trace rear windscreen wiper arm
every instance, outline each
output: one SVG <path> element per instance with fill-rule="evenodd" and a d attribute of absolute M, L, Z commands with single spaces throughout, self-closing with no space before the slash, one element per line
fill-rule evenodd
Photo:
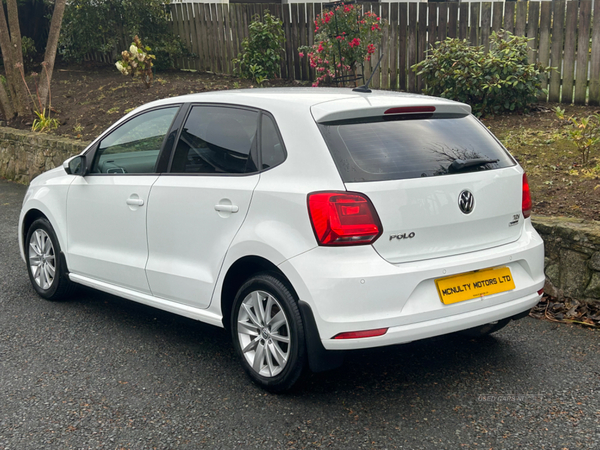
<path fill-rule="evenodd" d="M 457 159 L 452 162 L 448 168 L 448 173 L 454 173 L 462 171 L 470 168 L 477 167 L 492 163 L 496 163 L 500 160 L 496 159 L 474 158 L 476 159 L 471 159 L 465 160 Z"/>

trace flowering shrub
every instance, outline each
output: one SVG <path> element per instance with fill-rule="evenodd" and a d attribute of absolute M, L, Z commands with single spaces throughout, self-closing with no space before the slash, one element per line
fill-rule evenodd
<path fill-rule="evenodd" d="M 315 19 L 315 44 L 311 46 L 303 46 L 299 48 L 300 57 L 307 57 L 310 65 L 318 74 L 313 86 L 317 86 L 328 78 L 330 79 L 342 77 L 346 80 L 356 79 L 358 65 L 370 60 L 381 40 L 381 18 L 371 11 L 361 12 L 361 6 L 347 3 L 339 3 L 332 10 L 324 12 Z"/>
<path fill-rule="evenodd" d="M 148 53 L 151 49 L 143 46 L 138 36 L 135 36 L 134 40 L 129 49 L 122 52 L 122 59 L 115 64 L 117 68 L 122 74 L 140 78 L 147 88 L 151 86 L 153 79 L 152 67 L 153 65 L 152 61 L 156 57 Z"/>

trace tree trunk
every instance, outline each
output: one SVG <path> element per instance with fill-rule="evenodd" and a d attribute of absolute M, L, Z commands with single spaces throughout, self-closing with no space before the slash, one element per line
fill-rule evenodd
<path fill-rule="evenodd" d="M 66 0 L 56 0 L 53 13 L 44 59 L 44 69 L 41 75 L 39 93 L 42 106 L 45 109 L 49 101 L 50 93 L 50 85 L 52 77 L 56 54 L 59 36 L 65 8 Z"/>
<path fill-rule="evenodd" d="M 3 7 L 0 11 L 0 47 L 2 52 L 6 74 L 8 88 L 9 88 L 8 96 L 0 94 L 0 102 L 7 120 L 11 120 L 15 113 L 19 116 L 24 117 L 30 115 L 29 106 L 30 103 L 26 91 L 26 87 L 22 78 L 20 70 L 16 65 L 20 63 L 22 67 L 22 52 L 21 41 L 16 2 L 16 0 L 7 0 L 7 6 L 10 29 L 10 35 Z M 12 41 L 11 36 L 15 37 L 18 43 Z"/>
<path fill-rule="evenodd" d="M 14 55 L 15 63 L 23 64 L 21 34 L 19 21 L 18 16 L 18 7 L 16 1 L 18 0 L 7 0 L 8 21 L 10 32 L 10 39 L 14 49 Z"/>
<path fill-rule="evenodd" d="M 7 120 L 15 116 L 15 112 L 9 99 L 6 91 L 2 82 L 0 82 L 0 107 L 4 116 Z"/>

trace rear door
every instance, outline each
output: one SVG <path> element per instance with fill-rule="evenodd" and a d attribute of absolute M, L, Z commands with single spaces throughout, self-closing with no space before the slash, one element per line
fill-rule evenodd
<path fill-rule="evenodd" d="M 146 272 L 153 295 L 187 305 L 202 308 L 208 307 L 219 271 L 230 244 L 245 219 L 251 200 L 253 191 L 258 182 L 257 131 L 260 115 L 258 111 L 234 107 L 203 105 L 195 105 L 191 109 L 182 129 L 170 166 L 169 173 L 161 176 L 153 186 L 150 196 L 147 225 L 148 233 L 149 256 Z"/>
<path fill-rule="evenodd" d="M 490 133 L 473 116 L 462 113 L 437 113 L 430 111 L 425 113 L 407 113 L 348 119 L 321 123 L 320 127 L 348 190 L 364 193 L 371 199 L 381 220 L 384 233 L 374 244 L 375 249 L 387 260 L 393 263 L 421 260 L 485 249 L 517 240 L 522 230 L 523 218 L 521 213 L 523 171 Z"/>

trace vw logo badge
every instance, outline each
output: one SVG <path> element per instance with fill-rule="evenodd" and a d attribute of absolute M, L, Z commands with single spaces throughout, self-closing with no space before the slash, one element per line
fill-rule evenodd
<path fill-rule="evenodd" d="M 458 202 L 459 207 L 461 211 L 465 214 L 469 214 L 473 211 L 474 207 L 474 197 L 471 192 L 467 190 L 463 190 L 459 195 Z"/>

